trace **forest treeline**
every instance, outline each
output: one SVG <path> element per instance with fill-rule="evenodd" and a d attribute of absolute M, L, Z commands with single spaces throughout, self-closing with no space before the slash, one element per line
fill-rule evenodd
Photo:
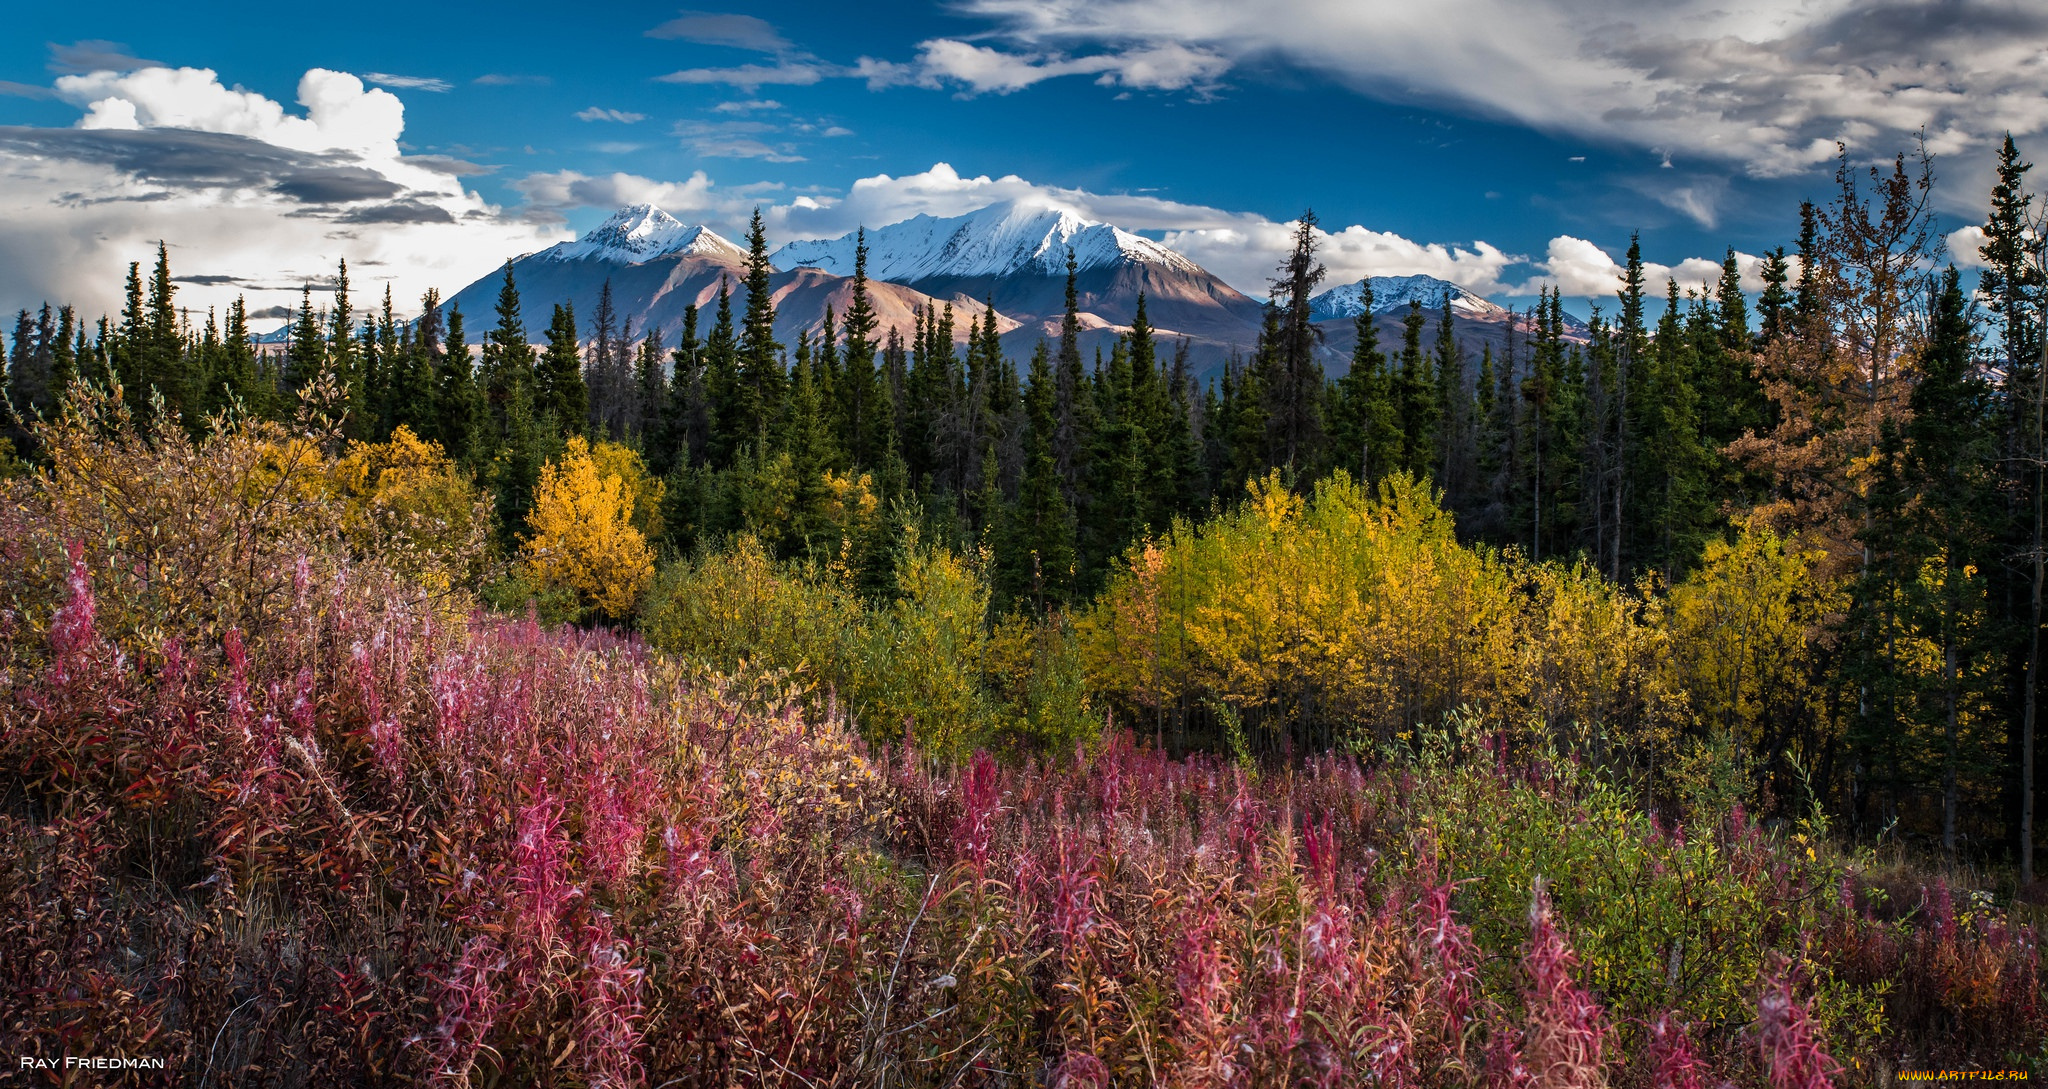
<path fill-rule="evenodd" d="M 624 627 L 723 669 L 768 666 L 849 707 L 872 738 L 912 731 L 929 744 L 1059 746 L 1094 735 L 1105 712 L 1173 746 L 1260 754 L 1401 746 L 1448 721 L 1571 737 L 1651 799 L 1834 811 L 1855 837 L 1912 834 L 1947 849 L 2013 855 L 2030 881 L 2044 530 L 2044 217 L 2011 139 L 2002 145 L 1974 293 L 1944 259 L 1926 157 L 1838 169 L 1833 194 L 1802 206 L 1799 237 L 1765 255 L 1753 300 L 1732 250 L 1711 293 L 1649 283 L 1638 244 L 1585 336 L 1568 335 L 1558 295 L 1515 317 L 1503 351 L 1467 351 L 1452 307 L 1410 309 L 1398 343 L 1380 343 L 1367 302 L 1346 373 L 1331 380 L 1308 304 L 1325 278 L 1309 213 L 1275 278 L 1258 345 L 1206 383 L 1139 312 L 1111 349 L 1084 357 L 1071 268 L 1062 330 L 1021 361 L 1004 356 L 991 312 L 958 342 L 951 308 L 919 313 L 911 329 L 878 329 L 859 247 L 850 306 L 789 344 L 776 341 L 766 234 L 755 215 L 744 276 L 676 328 L 633 329 L 604 298 L 587 316 L 555 304 L 539 337 L 508 262 L 494 313 L 465 316 L 427 293 L 413 322 L 351 299 L 346 265 L 319 304 L 308 287 L 281 351 L 258 348 L 243 303 L 201 318 L 178 308 L 166 249 L 129 269 L 123 313 L 89 324 L 69 306 L 20 312 L 7 361 L 9 432 L 27 466 L 53 471 L 31 421 L 63 415 L 66 389 L 116 390 L 136 428 L 207 435 L 229 418 L 288 421 L 307 404 L 341 426 L 323 477 L 425 554 L 440 540 L 494 542 L 463 575 L 499 606 Z"/>

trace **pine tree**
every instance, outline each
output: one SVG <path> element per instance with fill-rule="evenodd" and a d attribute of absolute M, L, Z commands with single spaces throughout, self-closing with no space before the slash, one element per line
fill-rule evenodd
<path fill-rule="evenodd" d="M 740 412 L 740 364 L 731 307 L 729 284 L 721 277 L 714 322 L 701 354 L 704 398 L 709 418 L 709 438 L 706 453 L 710 466 L 720 469 L 730 466 L 756 435 L 749 427 L 754 421 L 745 419 Z"/>
<path fill-rule="evenodd" d="M 311 302 L 309 285 L 302 288 L 302 301 L 287 344 L 286 373 L 289 387 L 296 390 L 313 382 L 327 369 L 327 348 L 325 338 Z"/>
<path fill-rule="evenodd" d="M 207 406 L 210 412 L 238 403 L 244 412 L 263 417 L 275 411 L 274 393 L 258 372 L 257 356 L 249 329 L 245 299 L 239 295 L 229 308 L 221 341 L 219 368 L 210 378 L 215 402 Z"/>
<path fill-rule="evenodd" d="M 664 421 L 665 426 L 660 471 L 666 477 L 675 471 L 699 464 L 707 457 L 711 420 L 704 381 L 703 347 L 698 335 L 698 310 L 694 303 L 686 306 L 680 341 L 670 355 L 672 363 Z"/>
<path fill-rule="evenodd" d="M 579 341 L 573 308 L 570 304 L 556 304 L 553 308 L 546 347 L 542 353 L 536 373 L 535 415 L 538 419 L 551 419 L 563 432 L 575 432 L 588 426 L 589 406 L 588 392 L 583 376 Z"/>
<path fill-rule="evenodd" d="M 1413 300 L 1403 322 L 1403 342 L 1394 384 L 1396 415 L 1401 431 L 1399 443 L 1403 470 L 1417 477 L 1428 477 L 1433 473 L 1442 408 L 1437 399 L 1438 387 L 1430 368 L 1430 361 L 1421 348 L 1421 338 L 1426 319 L 1419 300 Z"/>
<path fill-rule="evenodd" d="M 490 414 L 491 428 L 483 438 L 488 449 L 495 450 L 499 440 L 509 433 L 511 408 L 515 395 L 526 400 L 530 409 L 534 374 L 534 354 L 521 315 L 521 303 L 511 263 L 508 259 L 495 309 L 496 323 L 483 345 L 481 356 L 482 383 L 486 405 Z"/>
<path fill-rule="evenodd" d="M 1753 345 L 1754 350 L 1762 350 L 1764 345 L 1785 335 L 1792 306 L 1792 296 L 1785 286 L 1789 281 L 1789 265 L 1784 247 L 1780 246 L 1765 256 L 1761 273 L 1766 286 L 1758 301 L 1759 330 Z"/>
<path fill-rule="evenodd" d="M 1297 221 L 1293 250 L 1278 268 L 1279 275 L 1271 281 L 1272 297 L 1278 307 L 1278 326 L 1269 341 L 1265 392 L 1272 461 L 1306 484 L 1319 467 L 1323 434 L 1320 400 L 1325 380 L 1315 352 L 1323 340 L 1322 330 L 1313 324 L 1310 302 L 1326 271 L 1315 255 L 1316 218 L 1311 210 L 1305 210 Z"/>
<path fill-rule="evenodd" d="M 62 402 L 68 394 L 72 383 L 79 375 L 79 366 L 77 342 L 82 342 L 83 332 L 79 325 L 74 308 L 70 305 L 60 306 L 58 328 L 52 348 L 50 383 L 53 406 Z"/>
<path fill-rule="evenodd" d="M 473 468 L 479 466 L 485 443 L 484 431 L 491 425 L 488 407 L 476 381 L 470 350 L 465 339 L 463 314 L 458 310 L 451 310 L 446 317 L 447 330 L 439 360 L 434 399 L 435 436 L 450 457 Z"/>
<path fill-rule="evenodd" d="M 613 296 L 611 281 L 608 277 L 602 284 L 598 301 L 592 316 L 587 378 L 589 426 L 593 435 L 619 442 L 639 431 L 637 383 L 625 342 L 620 337 L 619 320 Z"/>
<path fill-rule="evenodd" d="M 180 411 L 191 405 L 191 386 L 185 364 L 184 343 L 173 298 L 176 289 L 168 265 L 167 245 L 160 241 L 157 260 L 149 280 L 139 326 L 123 332 L 132 356 L 135 377 L 141 388 L 138 417 L 147 418 L 151 411 L 150 400 L 153 395 L 161 395 L 166 408 Z"/>
<path fill-rule="evenodd" d="M 868 252 L 863 229 L 857 231 L 854 269 L 849 306 L 843 320 L 844 345 L 842 394 L 836 399 L 841 412 L 839 427 L 844 449 L 856 466 L 871 467 L 879 464 L 890 443 L 889 427 L 883 426 L 885 400 L 876 369 L 876 347 L 872 338 L 878 323 L 867 292 L 866 260 Z"/>
<path fill-rule="evenodd" d="M 1369 279 L 1360 280 L 1360 313 L 1354 317 L 1355 341 L 1348 371 L 1336 382 L 1332 418 L 1332 438 L 1336 448 L 1333 460 L 1338 468 L 1354 469 L 1358 480 L 1369 483 L 1401 462 L 1392 387 L 1386 357 L 1379 345 L 1374 292 Z"/>
<path fill-rule="evenodd" d="M 2018 744 L 2020 768 L 2019 854 L 2022 886 L 2034 881 L 2035 742 L 2038 720 L 2044 594 L 2048 594 L 2048 476 L 2048 357 L 2043 320 L 2044 258 L 2048 255 L 2039 220 L 2032 214 L 2033 195 L 2025 188 L 2028 169 L 2009 132 L 2000 146 L 1996 177 L 1979 255 L 1987 266 L 1977 286 L 2000 325 L 2000 342 L 2005 361 L 2003 387 L 2018 504 L 2024 512 L 2015 519 L 2013 549 L 2024 557 L 2028 602 L 2023 630 L 2024 659 Z"/>
<path fill-rule="evenodd" d="M 1436 383 L 1435 400 L 1440 409 L 1442 423 L 1433 457 L 1438 485 L 1445 498 L 1445 505 L 1455 511 L 1465 509 L 1471 447 L 1469 399 L 1466 390 L 1466 358 L 1455 332 L 1451 294 L 1447 288 L 1441 298 L 1437 334 L 1432 353 L 1432 366 Z"/>
<path fill-rule="evenodd" d="M 332 309 L 327 313 L 327 370 L 340 386 L 345 398 L 347 431 L 352 438 L 367 438 L 372 428 L 366 385 L 362 371 L 363 358 L 356 342 L 347 265 L 344 259 L 339 262 Z"/>
<path fill-rule="evenodd" d="M 735 443 L 762 443 L 774 432 L 781 409 L 786 378 L 780 354 L 783 346 L 774 339 L 775 310 L 771 283 L 772 273 L 762 216 L 756 207 L 748 233 L 749 252 L 746 279 L 747 303 L 738 346 L 738 379 L 729 440 Z"/>
<path fill-rule="evenodd" d="M 1055 405 L 1053 453 L 1069 506 L 1079 506 L 1081 484 L 1087 471 L 1086 458 L 1097 421 L 1097 409 L 1085 371 L 1079 344 L 1080 330 L 1077 285 L 1077 259 L 1070 247 L 1067 255 L 1063 318 L 1054 378 Z"/>
<path fill-rule="evenodd" d="M 1042 615 L 1050 605 L 1065 601 L 1075 562 L 1072 515 L 1062 490 L 1052 446 L 1058 432 L 1056 378 L 1048 358 L 1045 342 L 1041 340 L 1032 358 L 1023 398 L 1026 412 L 1024 472 L 1016 503 L 1009 513 L 999 556 L 999 592 L 1003 600 L 1028 603 Z"/>
<path fill-rule="evenodd" d="M 666 354 L 661 326 L 655 325 L 645 330 L 635 346 L 633 366 L 636 405 L 632 415 L 637 429 L 633 436 L 639 446 L 649 457 L 651 466 L 666 430 L 667 386 Z M 635 344 L 632 334 L 632 323 L 630 317 L 625 321 L 620 352 Z"/>
<path fill-rule="evenodd" d="M 131 411 L 139 413 L 147 411 L 148 391 L 145 375 L 142 369 L 147 335 L 143 286 L 139 271 L 139 263 L 131 262 L 128 268 L 124 295 L 125 301 L 118 332 L 109 337 L 103 323 L 101 343 L 107 347 L 113 377 L 121 386 Z"/>

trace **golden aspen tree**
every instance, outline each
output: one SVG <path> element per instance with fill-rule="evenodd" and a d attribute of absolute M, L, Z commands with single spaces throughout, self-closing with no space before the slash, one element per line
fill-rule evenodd
<path fill-rule="evenodd" d="M 528 573 L 543 585 L 573 589 L 582 608 L 616 620 L 630 616 L 640 595 L 653 576 L 653 556 L 645 536 L 633 524 L 633 502 L 624 478 L 601 473 L 586 441 L 580 435 L 569 439 L 561 459 L 543 466 L 529 519 L 532 530 L 521 551 Z"/>

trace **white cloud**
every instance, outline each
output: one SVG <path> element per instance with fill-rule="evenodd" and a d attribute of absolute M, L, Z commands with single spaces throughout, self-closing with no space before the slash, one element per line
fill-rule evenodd
<path fill-rule="evenodd" d="M 1988 239 L 1982 227 L 1977 225 L 1966 225 L 1948 234 L 1945 239 L 1948 260 L 1959 269 L 1974 269 L 1988 267 L 1981 253 L 1981 248 L 1987 243 Z"/>
<path fill-rule="evenodd" d="M 375 72 L 366 72 L 362 75 L 366 81 L 380 85 L 401 89 L 443 93 L 452 90 L 452 84 L 446 80 L 430 77 L 421 77 Z"/>
<path fill-rule="evenodd" d="M 595 176 L 566 170 L 533 174 L 510 183 L 534 209 L 556 214 L 579 208 L 614 208 L 629 204 L 650 203 L 686 220 L 728 210 L 714 198 L 712 181 L 701 169 L 682 182 L 664 182 L 622 172 Z"/>
<path fill-rule="evenodd" d="M 1513 294 L 1534 294 L 1540 288 L 1560 290 L 1567 296 L 1601 301 L 1612 297 L 1621 286 L 1624 268 L 1616 258 L 1592 242 L 1571 236 L 1557 236 L 1549 242 L 1544 260 L 1533 263 L 1539 272 L 1519 285 L 1502 285 Z M 1682 295 L 1692 289 L 1708 295 L 1715 290 L 1723 273 L 1723 261 L 1694 256 L 1671 266 L 1650 261 L 1643 262 L 1646 291 L 1661 298 L 1669 282 L 1676 282 Z M 1764 289 L 1761 257 L 1737 252 L 1736 257 L 1741 287 L 1748 292 L 1758 292 Z"/>
<path fill-rule="evenodd" d="M 403 105 L 395 95 L 380 89 L 366 90 L 358 76 L 314 68 L 301 77 L 297 101 L 307 109 L 304 116 L 288 115 L 280 104 L 257 93 L 223 87 L 213 69 L 158 67 L 121 74 L 107 71 L 58 78 L 54 88 L 61 99 L 88 111 L 78 124 L 83 129 L 177 128 L 245 136 L 281 147 L 305 151 L 346 150 L 383 158 L 397 159 L 397 140 L 403 129 Z"/>
<path fill-rule="evenodd" d="M 749 99 L 723 102 L 712 107 L 714 112 L 729 113 L 744 113 L 762 110 L 780 110 L 783 104 L 773 99 Z"/>
<path fill-rule="evenodd" d="M 750 64 L 724 68 L 701 68 L 680 70 L 656 78 L 662 82 L 696 85 L 726 84 L 751 92 L 767 84 L 806 86 L 816 84 L 829 75 L 841 75 L 841 71 L 831 66 L 808 61 L 792 60 L 770 65 Z"/>
<path fill-rule="evenodd" d="M 956 86 L 965 94 L 987 93 L 1008 94 L 1054 78 L 1077 75 L 1096 75 L 1100 84 L 1144 89 L 1177 90 L 1210 84 L 1228 68 L 1231 62 L 1214 51 L 1169 42 L 1130 51 L 1073 57 L 1056 54 L 1014 53 L 943 37 L 922 42 L 916 61 L 905 66 L 866 58 L 849 73 L 868 79 L 871 89 L 903 84 L 929 88 Z"/>
<path fill-rule="evenodd" d="M 300 284 L 325 278 L 345 256 L 363 299 L 379 293 L 387 281 L 405 306 L 430 286 L 453 291 L 514 253 L 536 249 L 562 236 L 556 225 L 507 213 L 461 185 L 462 173 L 439 160 L 401 157 L 403 102 L 347 73 L 313 69 L 298 82 L 299 114 L 258 93 L 223 86 L 211 69 L 154 67 L 121 74 L 105 70 L 56 80 L 55 94 L 84 111 L 73 129 L 10 128 L 0 140 L 0 295 L 21 304 L 47 299 L 77 303 L 89 316 L 115 309 L 126 262 L 146 259 L 160 238 L 170 244 L 174 274 L 206 278 L 181 287 L 176 302 L 202 311 L 244 294 L 253 309 L 296 302 Z"/>
<path fill-rule="evenodd" d="M 577 112 L 574 116 L 578 119 L 587 122 L 596 122 L 600 121 L 622 123 L 634 123 L 645 120 L 647 115 L 640 113 L 593 106 Z"/>
<path fill-rule="evenodd" d="M 1024 48 L 1071 50 L 1099 45 L 1131 52 L 1175 46 L 1231 64 L 1277 59 L 1325 72 L 1371 95 L 1445 103 L 1545 129 L 1608 139 L 1678 157 L 1739 163 L 1755 176 L 1791 175 L 1832 158 L 1837 139 L 1858 150 L 1888 153 L 1924 127 L 1937 154 L 1983 144 L 2007 129 L 2023 134 L 2048 131 L 2048 9 L 2033 0 L 1814 0 L 1796 5 L 1682 0 L 1646 5 L 1637 0 L 1450 0 L 1434 5 L 1361 4 L 1353 0 L 1310 0 L 1280 5 L 1221 0 L 964 0 L 962 10 L 997 20 L 999 36 Z"/>
<path fill-rule="evenodd" d="M 648 38 L 691 41 L 695 43 L 733 47 L 762 52 L 776 52 L 787 49 L 790 44 L 767 22 L 757 17 L 739 14 L 693 12 L 687 11 L 680 16 L 643 33 Z"/>

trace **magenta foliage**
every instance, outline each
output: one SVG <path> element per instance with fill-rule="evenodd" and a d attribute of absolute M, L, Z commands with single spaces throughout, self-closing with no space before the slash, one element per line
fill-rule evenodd
<path fill-rule="evenodd" d="M 1527 1021 L 1521 1057 L 1539 1086 L 1586 1087 L 1604 1085 L 1607 1026 L 1603 1009 L 1571 977 L 1578 959 L 1553 921 L 1549 898 L 1539 878 L 1532 892 L 1530 915 L 1532 936 L 1522 965 L 1529 984 L 1524 997 Z"/>
<path fill-rule="evenodd" d="M 971 865 L 977 875 L 985 874 L 991 845 L 991 838 L 1000 801 L 1000 776 L 993 757 L 984 751 L 977 751 L 970 762 L 962 783 L 962 811 L 953 831 L 953 847 L 956 855 Z"/>
<path fill-rule="evenodd" d="M 1759 1044 L 1762 1062 L 1772 1089 L 1831 1089 L 1833 1076 L 1839 1069 L 1815 1037 L 1810 1016 L 1803 1003 L 1795 996 L 1789 974 L 1782 971 L 1765 981 L 1758 1008 Z"/>
<path fill-rule="evenodd" d="M 1708 1089 L 1709 1068 L 1696 1054 L 1685 1023 L 1672 1013 L 1667 1012 L 1659 1016 L 1648 1028 L 1649 1054 L 1652 1070 L 1652 1089 Z"/>
<path fill-rule="evenodd" d="M 81 543 L 73 542 L 69 547 L 71 565 L 68 577 L 69 601 L 58 609 L 52 620 L 49 635 L 53 659 L 51 681 L 61 687 L 77 678 L 86 655 L 97 642 L 96 623 L 96 604 Z"/>

